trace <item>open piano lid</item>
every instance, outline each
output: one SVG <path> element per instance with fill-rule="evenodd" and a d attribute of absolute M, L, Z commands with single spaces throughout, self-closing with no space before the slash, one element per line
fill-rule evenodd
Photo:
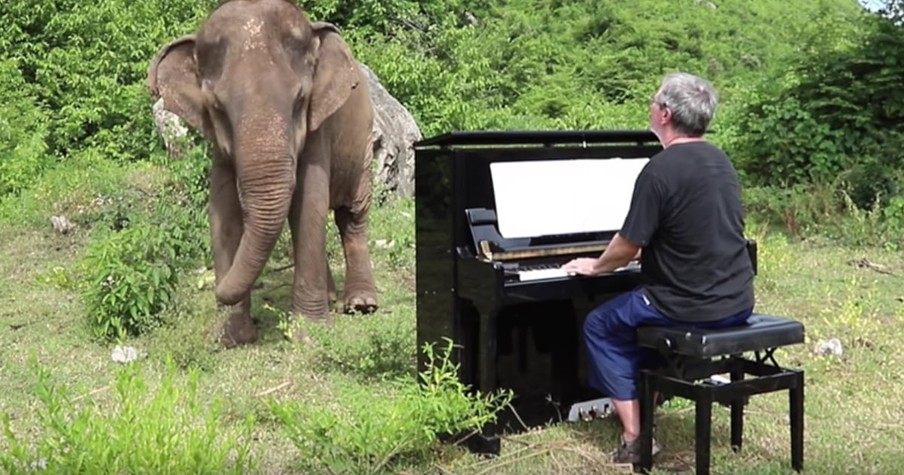
<path fill-rule="evenodd" d="M 474 188 L 467 183 L 454 184 L 454 197 L 461 191 L 483 193 L 484 178 L 493 191 L 486 195 L 490 200 L 479 203 L 480 198 L 466 207 L 454 211 L 463 213 L 477 257 L 482 259 L 532 257 L 538 253 L 546 255 L 577 251 L 576 247 L 592 246 L 590 250 L 602 250 L 622 224 L 639 167 L 630 173 L 629 183 L 614 192 L 607 209 L 605 193 L 597 193 L 595 199 L 587 198 L 581 212 L 573 205 L 559 204 L 573 209 L 571 213 L 557 213 L 556 206 L 546 207 L 546 220 L 540 219 L 536 226 L 530 220 L 541 216 L 535 206 L 519 206 L 524 197 L 536 198 L 517 185 L 521 176 L 530 176 L 530 164 L 523 170 L 518 170 L 519 164 L 531 162 L 542 168 L 545 156 L 549 159 L 547 165 L 555 167 L 555 162 L 573 162 L 562 167 L 575 172 L 589 162 L 615 160 L 626 162 L 638 157 L 648 157 L 661 147 L 658 138 L 649 130 L 497 130 L 493 131 L 454 131 L 425 139 L 414 144 L 415 151 L 448 150 L 461 157 L 456 150 L 470 153 L 461 169 L 474 170 L 481 175 Z M 551 192 L 560 202 L 570 197 L 560 189 L 534 195 L 541 196 Z M 629 152 L 620 159 L 621 153 L 616 151 L 647 150 L 640 155 Z M 588 175 L 600 172 L 601 168 L 590 163 Z M 522 161 L 513 158 L 523 152 L 530 159 Z M 584 222 L 573 225 L 568 220 L 580 219 Z M 503 182 L 502 196 L 499 196 L 499 181 Z M 572 156 L 573 150 L 585 150 Z M 429 161 L 434 155 L 424 155 Z M 561 154 L 554 151 L 563 148 Z M 467 250 L 459 248 L 459 253 Z"/>
<path fill-rule="evenodd" d="M 515 146 L 537 144 L 551 146 L 606 144 L 632 143 L 640 145 L 658 144 L 658 138 L 648 130 L 517 130 L 515 131 L 455 131 L 424 139 L 414 144 L 414 148 L 466 146 Z"/>

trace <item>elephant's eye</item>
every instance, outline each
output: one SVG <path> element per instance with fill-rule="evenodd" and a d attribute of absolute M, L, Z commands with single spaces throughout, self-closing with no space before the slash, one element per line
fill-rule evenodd
<path fill-rule="evenodd" d="M 202 87 L 203 97 L 204 102 L 207 107 L 223 112 L 225 109 L 223 105 L 222 97 L 214 92 L 214 88 L 211 84 L 206 82 Z"/>
<path fill-rule="evenodd" d="M 299 87 L 295 95 L 294 101 L 293 108 L 294 113 L 299 113 L 304 103 L 305 91 L 304 87 Z"/>

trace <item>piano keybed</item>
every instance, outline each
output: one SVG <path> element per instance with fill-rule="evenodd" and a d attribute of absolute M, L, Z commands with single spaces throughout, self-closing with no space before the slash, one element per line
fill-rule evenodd
<path fill-rule="evenodd" d="M 522 282 L 538 280 L 573 277 L 582 277 L 563 270 L 560 267 L 566 263 L 567 261 L 560 261 L 537 263 L 538 262 L 526 263 L 508 263 L 504 265 L 506 279 L 516 280 Z M 639 262 L 635 260 L 630 262 L 625 266 L 615 269 L 613 273 L 636 271 L 641 271 L 641 266 Z"/>

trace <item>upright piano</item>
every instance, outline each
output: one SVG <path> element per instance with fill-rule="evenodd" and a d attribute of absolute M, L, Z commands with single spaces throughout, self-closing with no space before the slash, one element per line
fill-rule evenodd
<path fill-rule="evenodd" d="M 471 440 L 468 447 L 477 452 L 498 453 L 500 435 L 563 420 L 574 403 L 605 397 L 588 386 L 582 330 L 584 318 L 593 307 L 640 284 L 640 271 L 633 266 L 607 275 L 588 277 L 563 275 L 558 266 L 575 257 L 598 257 L 620 226 L 631 199 L 633 179 L 604 176 L 589 181 L 581 169 L 600 171 L 599 164 L 636 164 L 662 150 L 656 136 L 648 131 L 482 131 L 448 133 L 415 143 L 417 338 L 419 350 L 428 342 L 441 347 L 447 337 L 456 344 L 451 359 L 460 366 L 460 381 L 484 394 L 504 388 L 514 391 L 513 406 Z M 421 371 L 427 366 L 422 351 L 418 351 Z M 530 204 L 519 210 L 518 199 Z M 579 175 L 572 182 L 567 173 Z"/>

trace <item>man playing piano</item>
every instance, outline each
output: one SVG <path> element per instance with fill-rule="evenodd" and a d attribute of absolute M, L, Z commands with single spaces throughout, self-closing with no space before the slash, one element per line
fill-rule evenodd
<path fill-rule="evenodd" d="M 623 225 L 599 258 L 576 258 L 563 266 L 563 270 L 584 275 L 596 275 L 610 272 L 640 258 L 644 285 L 612 299 L 590 312 L 583 326 L 590 365 L 589 383 L 612 399 L 623 427 L 622 441 L 612 457 L 614 463 L 639 463 L 640 410 L 636 386 L 639 370 L 655 361 L 657 354 L 636 345 L 636 327 L 648 325 L 688 325 L 712 328 L 744 324 L 754 307 L 753 268 L 747 251 L 739 183 L 735 169 L 726 154 L 702 137 L 713 117 L 718 94 L 707 80 L 685 73 L 673 73 L 664 78 L 650 105 L 650 126 L 665 148 L 649 161 L 637 178 L 630 207 Z"/>

